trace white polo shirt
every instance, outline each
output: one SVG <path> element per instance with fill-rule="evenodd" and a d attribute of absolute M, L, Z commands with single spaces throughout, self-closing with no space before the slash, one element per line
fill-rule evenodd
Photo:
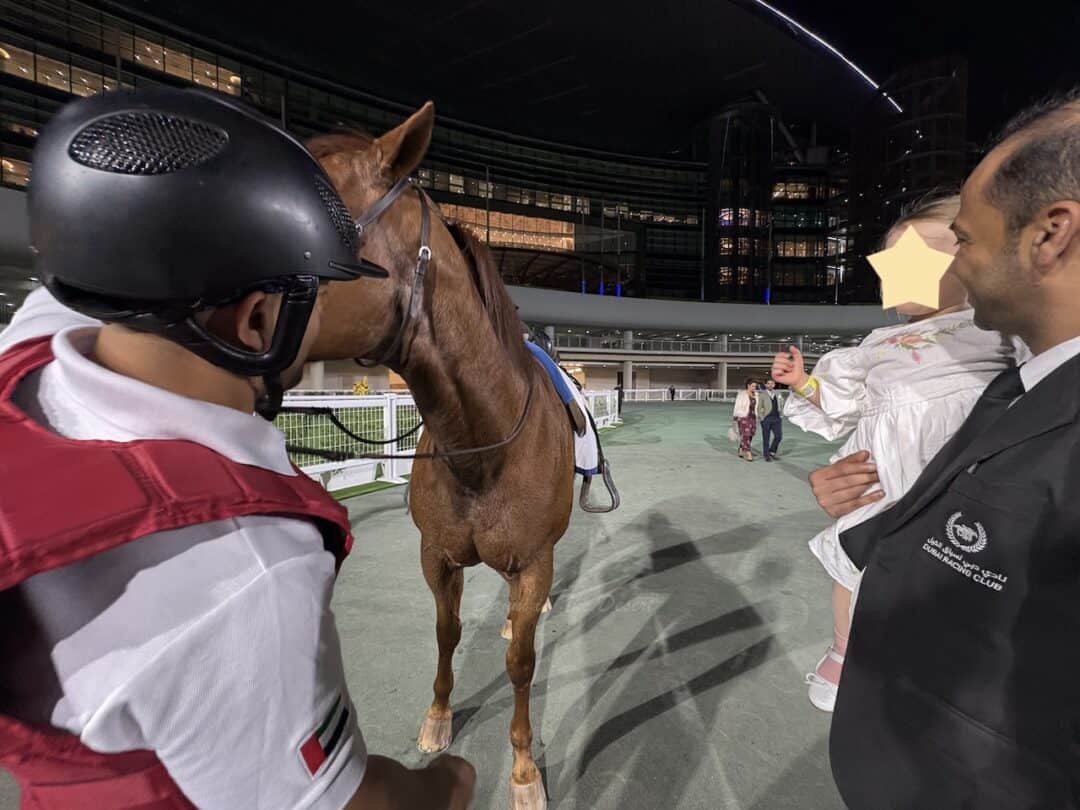
<path fill-rule="evenodd" d="M 188 798 L 202 810 L 342 808 L 364 777 L 366 750 L 345 685 L 339 640 L 330 603 L 335 576 L 334 561 L 313 523 L 256 515 L 157 533 L 72 565 L 40 574 L 0 596 L 7 619 L 0 623 L 0 708 L 22 718 L 68 730 L 97 752 L 153 749 Z M 109 371 L 89 359 L 98 325 L 60 306 L 43 288 L 32 293 L 0 338 L 0 352 L 28 338 L 51 334 L 55 361 L 26 378 L 16 391 L 16 402 L 36 420 L 69 438 L 124 441 L 142 438 L 193 440 L 237 462 L 293 475 L 280 431 L 257 416 L 180 396 Z M 64 492 L 56 492 L 57 508 L 64 508 Z"/>

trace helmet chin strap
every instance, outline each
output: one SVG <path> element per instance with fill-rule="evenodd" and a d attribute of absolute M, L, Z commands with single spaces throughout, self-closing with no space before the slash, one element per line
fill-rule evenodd
<path fill-rule="evenodd" d="M 255 405 L 255 412 L 264 419 L 272 422 L 278 414 L 281 408 L 283 397 L 283 388 L 279 373 L 269 373 L 262 376 L 265 390 L 263 394 L 257 398 Z"/>

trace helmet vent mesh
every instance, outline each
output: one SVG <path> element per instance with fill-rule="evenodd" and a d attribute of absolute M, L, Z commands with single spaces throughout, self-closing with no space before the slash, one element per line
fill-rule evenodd
<path fill-rule="evenodd" d="M 128 175 L 155 175 L 169 173 L 201 165 L 219 154 L 228 143 L 228 133 L 216 127 L 180 116 L 155 112 L 122 112 L 94 121 L 78 133 L 69 147 L 69 154 L 77 162 L 94 169 Z"/>
<path fill-rule="evenodd" d="M 355 223 L 348 209 L 336 191 L 323 178 L 316 176 L 316 182 L 317 190 L 328 212 L 331 222 L 347 248 L 355 254 L 357 247 L 357 237 Z"/>

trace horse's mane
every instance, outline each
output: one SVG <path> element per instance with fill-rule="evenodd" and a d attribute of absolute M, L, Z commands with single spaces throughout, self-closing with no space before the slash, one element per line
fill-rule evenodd
<path fill-rule="evenodd" d="M 456 222 L 445 222 L 446 226 L 465 256 L 472 273 L 474 283 L 496 335 L 504 346 L 515 365 L 524 366 L 529 362 L 529 355 L 524 343 L 525 328 L 514 304 L 503 282 L 492 253 L 479 237 L 466 226 Z"/>
<path fill-rule="evenodd" d="M 517 310 L 504 285 L 492 254 L 485 244 L 464 225 L 444 220 L 446 226 L 465 257 L 472 274 L 472 279 L 493 329 L 515 366 L 526 368 L 530 360 L 523 338 L 525 329 L 518 315 Z M 307 148 L 318 161 L 342 152 L 365 150 L 373 143 L 373 137 L 361 131 L 349 130 L 317 136 L 307 141 Z"/>

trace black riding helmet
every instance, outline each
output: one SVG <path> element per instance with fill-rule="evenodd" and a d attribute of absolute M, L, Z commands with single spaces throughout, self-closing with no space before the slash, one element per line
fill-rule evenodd
<path fill-rule="evenodd" d="M 101 320 L 164 335 L 212 363 L 242 376 L 264 376 L 272 403 L 259 411 L 269 416 L 280 401 L 279 374 L 295 360 L 322 280 L 350 280 L 362 275 L 387 277 L 385 270 L 359 258 L 353 219 L 320 165 L 298 141 L 272 121 L 233 99 L 204 91 L 157 88 L 132 92 L 110 92 L 74 101 L 63 108 L 41 132 L 33 152 L 33 176 L 29 191 L 30 229 L 37 273 L 53 295 L 70 308 Z M 194 319 L 195 312 L 233 301 L 256 289 L 285 294 L 270 348 L 256 353 L 230 344 L 204 330 Z"/>

